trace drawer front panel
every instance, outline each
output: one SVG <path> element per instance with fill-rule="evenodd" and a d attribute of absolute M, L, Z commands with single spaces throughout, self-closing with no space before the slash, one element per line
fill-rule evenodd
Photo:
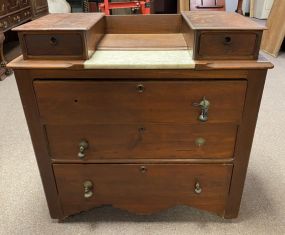
<path fill-rule="evenodd" d="M 223 214 L 229 188 L 232 165 L 190 164 L 148 164 L 144 165 L 134 164 L 54 164 L 53 167 L 62 207 L 65 215 L 68 215 L 89 209 L 101 205 L 110 205 L 137 213 L 145 214 L 178 205 L 188 205 L 207 210 L 213 211 L 219 214 Z"/>
<path fill-rule="evenodd" d="M 205 97 L 210 103 L 207 114 L 208 119 L 206 123 L 219 123 L 232 122 L 237 123 L 241 119 L 247 85 L 246 81 L 219 81 L 159 82 L 104 82 L 82 81 L 35 81 L 34 85 L 41 117 L 44 122 L 52 124 L 68 124 L 120 123 L 201 123 L 200 119 L 203 108 L 199 105 Z"/>
<path fill-rule="evenodd" d="M 84 44 L 82 36 L 80 33 L 66 33 L 62 34 L 56 33 L 58 34 L 24 34 L 23 38 L 25 42 L 26 52 L 28 57 L 34 57 L 32 56 L 40 57 L 38 56 L 45 57 L 52 57 L 56 56 L 57 57 L 62 56 L 79 57 L 77 58 L 83 57 L 83 44 Z"/>
<path fill-rule="evenodd" d="M 208 32 L 206 33 L 201 33 L 199 37 L 198 54 L 198 58 L 213 59 L 228 59 L 226 58 L 232 59 L 236 58 L 237 59 L 250 59 L 256 58 L 259 48 L 258 44 L 259 40 L 259 33 L 250 32 L 246 33 L 238 32 L 219 32 L 221 33 L 213 32 Z"/>
<path fill-rule="evenodd" d="M 233 157 L 237 127 L 234 125 L 185 125 L 171 124 L 167 125 L 135 124 L 107 124 L 105 125 L 85 125 L 72 126 L 66 125 L 62 126 L 56 125 L 47 125 L 46 128 L 50 151 L 50 153 L 53 159 L 70 160 L 83 160 L 85 161 L 97 159 L 155 159 L 166 158 L 170 159 L 177 158 L 229 158 Z M 88 146 L 81 151 L 82 142 L 87 142 Z"/>

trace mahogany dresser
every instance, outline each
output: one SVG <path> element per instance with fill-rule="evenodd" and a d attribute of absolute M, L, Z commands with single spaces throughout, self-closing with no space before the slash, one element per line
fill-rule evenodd
<path fill-rule="evenodd" d="M 264 28 L 248 19 L 235 13 L 195 11 L 174 15 L 105 16 L 98 13 L 52 14 L 16 28 L 19 34 L 23 55 L 10 63 L 9 67 L 14 69 L 21 98 L 32 140 L 50 212 L 52 218 L 63 219 L 71 215 L 103 205 L 109 205 L 139 214 L 151 214 L 178 205 L 186 205 L 208 211 L 226 218 L 234 218 L 238 215 L 258 112 L 267 71 L 274 66 L 259 55 L 260 42 Z"/>

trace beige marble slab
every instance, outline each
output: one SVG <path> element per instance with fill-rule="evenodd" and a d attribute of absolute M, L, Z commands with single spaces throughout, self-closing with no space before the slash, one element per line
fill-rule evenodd
<path fill-rule="evenodd" d="M 167 51 L 105 51 L 96 51 L 93 55 L 89 60 L 85 61 L 84 66 L 85 69 L 195 69 L 195 63 L 192 59 L 192 51 L 187 50 Z"/>

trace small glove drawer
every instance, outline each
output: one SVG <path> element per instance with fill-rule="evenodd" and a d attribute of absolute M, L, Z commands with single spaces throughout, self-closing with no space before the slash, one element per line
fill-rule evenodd
<path fill-rule="evenodd" d="M 97 206 L 106 205 L 110 205 L 133 212 L 143 214 L 147 214 L 178 205 L 185 205 L 194 206 L 201 209 L 210 210 L 218 214 L 223 215 L 227 200 L 232 169 L 232 164 L 141 164 L 53 164 L 55 178 L 64 215 L 69 215 L 90 209 Z"/>
<path fill-rule="evenodd" d="M 245 17 L 235 13 L 230 13 L 215 11 L 192 11 L 190 12 L 183 12 L 182 15 L 184 19 L 190 27 L 186 36 L 190 42 L 193 42 L 193 46 L 189 45 L 192 50 L 193 47 L 193 59 L 198 60 L 254 60 L 258 58 L 263 30 L 267 28 Z"/>
<path fill-rule="evenodd" d="M 104 14 L 100 13 L 96 14 L 88 13 L 76 13 L 72 14 L 50 14 L 28 23 L 12 29 L 18 32 L 19 40 L 20 41 L 24 59 L 38 59 L 61 60 L 88 60 L 93 54 L 97 45 L 104 33 L 104 20 L 103 18 Z M 26 11 L 26 16 L 24 12 L 24 17 L 30 16 Z"/>
<path fill-rule="evenodd" d="M 258 55 L 259 51 L 259 46 L 261 38 L 262 33 L 257 31 L 245 32 L 226 31 L 222 32 L 211 32 L 209 31 L 197 33 L 197 37 L 196 46 L 197 50 L 195 53 L 195 59 L 256 59 Z"/>
<path fill-rule="evenodd" d="M 80 58 L 84 57 L 84 48 L 83 50 L 84 40 L 82 33 L 68 33 L 42 34 L 36 33 L 38 34 L 26 34 L 22 37 L 25 42 L 26 48 L 26 52 L 29 57 L 47 57 L 51 56 L 56 57 L 68 56 L 69 57 Z"/>

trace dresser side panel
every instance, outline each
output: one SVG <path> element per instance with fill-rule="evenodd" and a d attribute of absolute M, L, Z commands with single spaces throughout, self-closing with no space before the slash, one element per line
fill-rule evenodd
<path fill-rule="evenodd" d="M 40 122 L 38 110 L 33 88 L 33 78 L 30 74 L 30 70 L 15 70 L 15 75 L 20 96 L 28 126 L 32 141 L 34 150 L 42 181 L 49 209 L 50 214 L 52 218 L 62 218 L 62 212 L 59 200 L 50 157 L 49 158 L 48 148 L 46 140 L 46 135 L 44 130 Z"/>
<path fill-rule="evenodd" d="M 243 115 L 242 121 L 237 135 L 237 139 L 235 152 L 234 157 L 235 158 L 230 189 L 229 196 L 225 213 L 224 218 L 236 218 L 238 215 L 245 181 L 250 154 L 257 120 L 260 105 L 267 72 L 267 70 L 248 70 L 248 84 Z"/>

